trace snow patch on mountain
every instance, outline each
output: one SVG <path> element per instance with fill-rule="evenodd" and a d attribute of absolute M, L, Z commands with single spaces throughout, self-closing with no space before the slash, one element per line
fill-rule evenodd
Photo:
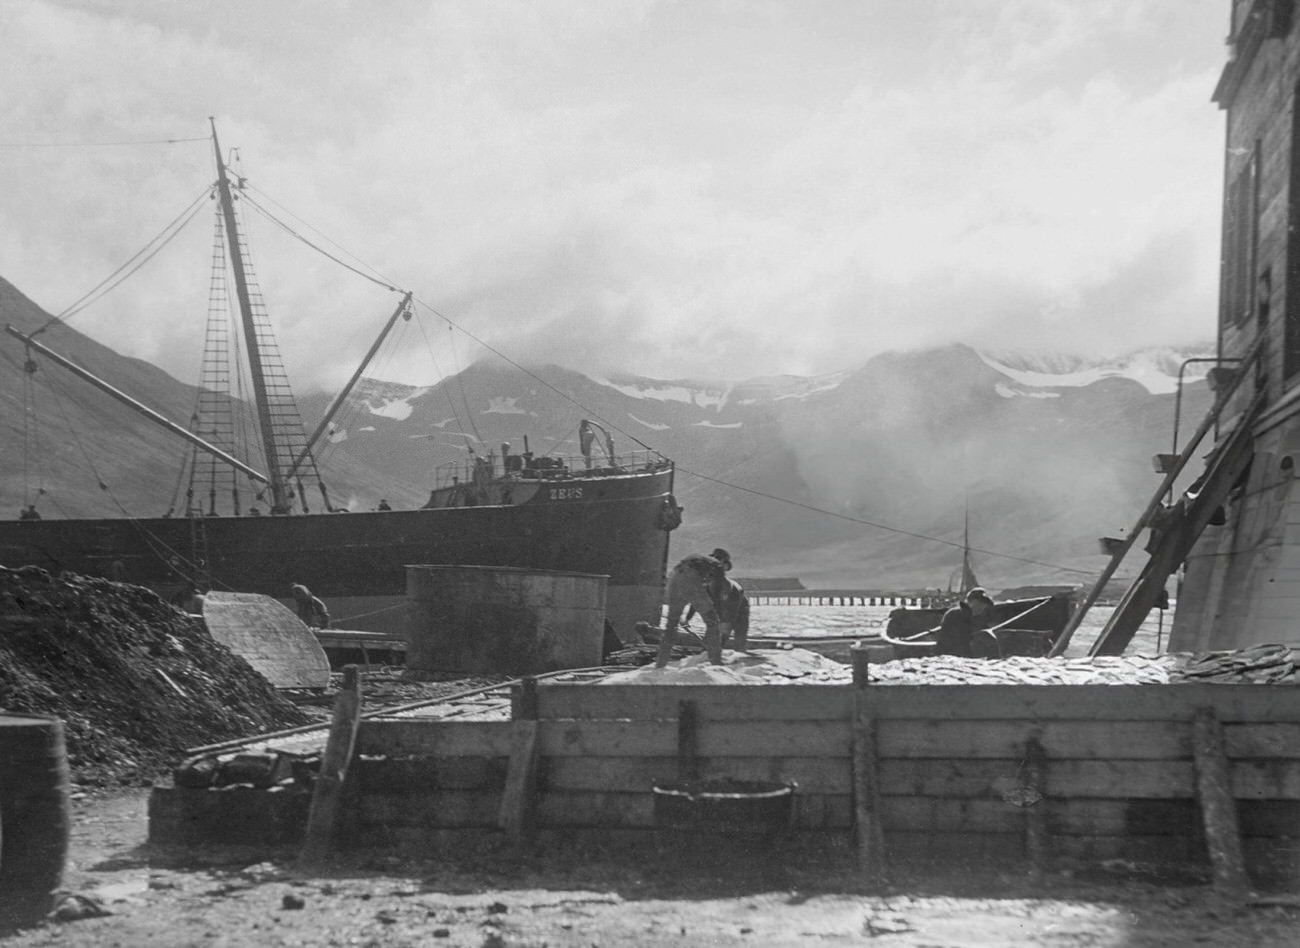
<path fill-rule="evenodd" d="M 1203 357 L 1204 353 L 1199 349 L 1151 348 L 1108 359 L 1090 359 L 1079 355 L 1042 353 L 1032 354 L 1007 351 L 979 351 L 978 355 L 986 365 L 1026 388 L 1084 387 L 1105 379 L 1122 378 L 1135 381 L 1152 394 L 1171 394 L 1177 391 L 1179 371 L 1186 359 Z M 1185 383 L 1203 379 L 1210 364 L 1201 362 L 1188 365 L 1182 375 Z"/>
<path fill-rule="evenodd" d="M 427 393 L 430 389 L 426 387 L 411 389 L 403 394 L 379 398 L 373 393 L 366 396 L 366 403 L 369 413 L 399 421 L 405 420 L 410 417 L 414 410 L 412 400 Z"/>
<path fill-rule="evenodd" d="M 1040 390 L 1027 390 L 999 382 L 994 385 L 995 393 L 1004 398 L 1026 397 L 1043 399 L 1060 397 L 1060 393 Z"/>
<path fill-rule="evenodd" d="M 743 422 L 727 423 L 718 423 L 705 420 L 694 423 L 694 427 L 705 427 L 715 429 L 738 429 L 743 427 Z"/>
<path fill-rule="evenodd" d="M 620 382 L 605 378 L 592 377 L 592 381 L 615 390 L 632 398 L 679 402 L 705 408 L 719 408 L 726 404 L 728 390 L 712 391 L 681 382 L 657 382 L 647 379 L 637 379 Z"/>
<path fill-rule="evenodd" d="M 666 424 L 649 422 L 644 420 L 629 412 L 627 415 L 630 419 L 649 429 L 658 431 L 667 430 L 671 427 Z"/>
<path fill-rule="evenodd" d="M 504 396 L 490 397 L 488 408 L 484 410 L 483 414 L 514 414 L 525 415 L 528 411 L 518 406 L 518 398 Z"/>
<path fill-rule="evenodd" d="M 774 400 L 805 399 L 818 394 L 831 391 L 838 387 L 850 373 L 844 372 L 798 380 L 801 384 L 794 385 L 788 390 L 774 396 Z"/>

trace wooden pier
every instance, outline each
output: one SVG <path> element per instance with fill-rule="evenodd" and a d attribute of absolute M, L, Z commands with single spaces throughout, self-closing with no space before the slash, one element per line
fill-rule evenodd
<path fill-rule="evenodd" d="M 891 607 L 904 606 L 931 608 L 950 604 L 949 598 L 934 591 L 919 592 L 915 591 L 899 592 L 853 589 L 747 589 L 746 594 L 752 605 L 825 607 L 829 606 L 852 607 L 885 606 Z"/>

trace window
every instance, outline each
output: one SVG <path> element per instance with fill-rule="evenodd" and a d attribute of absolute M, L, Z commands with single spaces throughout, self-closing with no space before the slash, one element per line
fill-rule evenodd
<path fill-rule="evenodd" d="M 1256 145 L 1247 161 L 1238 168 L 1228 187 L 1225 203 L 1221 287 L 1221 325 L 1225 327 L 1244 323 L 1253 311 L 1253 273 L 1255 256 L 1258 150 Z"/>

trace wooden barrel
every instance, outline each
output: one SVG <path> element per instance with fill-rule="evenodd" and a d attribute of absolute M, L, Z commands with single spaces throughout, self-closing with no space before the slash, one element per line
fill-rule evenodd
<path fill-rule="evenodd" d="M 69 838 L 69 779 L 63 725 L 58 719 L 0 714 L 0 931 L 36 922 L 51 911 L 54 891 L 61 885 Z"/>

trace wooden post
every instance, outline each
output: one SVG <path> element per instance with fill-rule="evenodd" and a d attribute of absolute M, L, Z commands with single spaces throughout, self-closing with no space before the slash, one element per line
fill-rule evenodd
<path fill-rule="evenodd" d="M 875 722 L 870 712 L 867 689 L 862 685 L 855 687 L 854 714 L 852 725 L 852 751 L 854 826 L 858 869 L 870 887 L 879 888 L 887 883 L 887 869 L 881 813 L 875 732 Z"/>
<path fill-rule="evenodd" d="M 698 714 L 696 702 L 692 700 L 684 700 L 679 703 L 678 734 L 678 779 L 684 782 L 699 780 L 698 734 Z"/>
<path fill-rule="evenodd" d="M 537 677 L 525 676 L 512 687 L 512 724 L 510 752 L 506 779 L 498 815 L 498 824 L 513 843 L 520 843 L 531 837 L 535 824 L 538 766 L 538 720 Z"/>
<path fill-rule="evenodd" d="M 1025 759 L 1024 786 L 1027 792 L 1025 803 L 1025 846 L 1029 864 L 1030 881 L 1035 884 L 1041 883 L 1049 861 L 1046 795 L 1046 754 L 1041 742 L 1041 730 L 1035 729 L 1025 743 Z"/>
<path fill-rule="evenodd" d="M 1195 766 L 1197 796 L 1200 806 L 1215 887 L 1225 894 L 1238 895 L 1248 890 L 1248 879 L 1244 862 L 1235 801 L 1232 792 L 1228 761 L 1225 751 L 1222 727 L 1212 708 L 1204 707 L 1197 710 L 1193 718 L 1192 744 Z"/>
<path fill-rule="evenodd" d="M 510 754 L 507 774 L 498 817 L 498 825 L 505 830 L 509 839 L 517 844 L 531 837 L 535 823 L 538 759 L 538 720 L 515 720 L 512 725 Z"/>
<path fill-rule="evenodd" d="M 360 676 L 356 665 L 346 665 L 343 670 L 342 689 L 336 697 L 331 726 L 314 789 L 299 862 L 306 867 L 319 866 L 325 862 L 332 848 L 348 771 L 354 753 L 361 708 Z"/>
<path fill-rule="evenodd" d="M 538 679 L 534 676 L 525 676 L 513 684 L 511 689 L 512 707 L 512 720 L 536 720 L 538 716 L 538 704 L 537 691 Z"/>
<path fill-rule="evenodd" d="M 869 683 L 870 653 L 860 645 L 856 644 L 850 648 L 850 655 L 852 667 L 852 678 L 854 686 L 860 688 L 866 687 Z"/>

